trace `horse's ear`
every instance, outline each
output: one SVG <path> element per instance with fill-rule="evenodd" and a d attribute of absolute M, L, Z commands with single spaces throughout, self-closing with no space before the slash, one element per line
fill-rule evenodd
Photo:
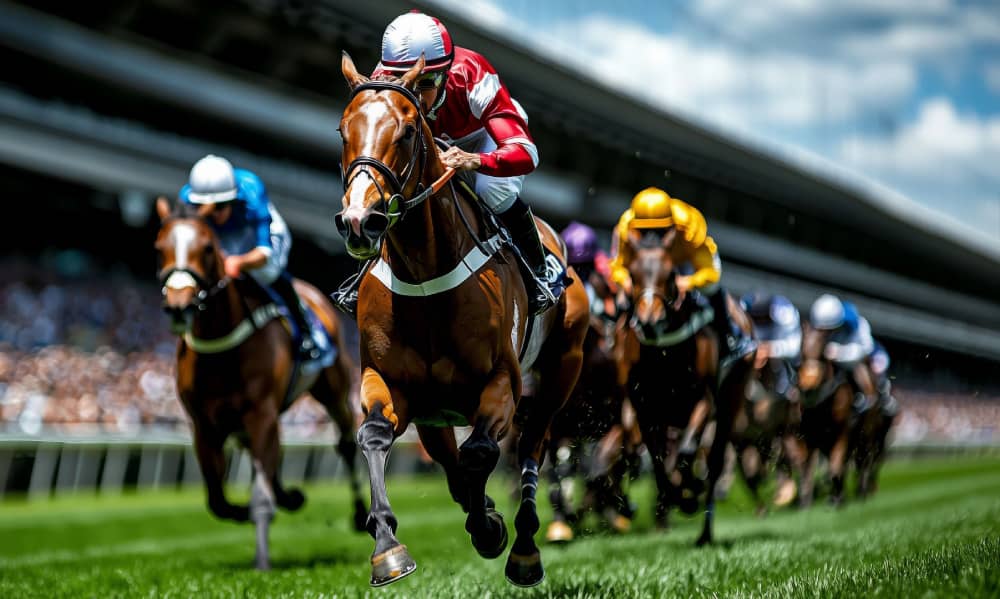
<path fill-rule="evenodd" d="M 423 52 L 420 56 L 415 65 L 400 77 L 400 82 L 402 86 L 408 89 L 413 89 L 413 85 L 425 67 L 426 62 Z"/>
<path fill-rule="evenodd" d="M 676 235 L 677 231 L 675 227 L 670 227 L 665 233 L 662 240 L 662 247 L 667 250 L 671 249 L 676 239 Z"/>
<path fill-rule="evenodd" d="M 215 208 L 215 204 L 203 204 L 197 207 L 196 213 L 198 217 L 204 219 L 208 218 L 211 215 Z"/>
<path fill-rule="evenodd" d="M 171 214 L 171 206 L 169 200 L 163 196 L 159 196 L 156 201 L 155 206 L 158 217 L 162 221 L 166 220 Z"/>
<path fill-rule="evenodd" d="M 353 61 L 347 52 L 343 50 L 342 55 L 342 72 L 351 90 L 369 81 L 369 78 L 359 73 Z"/>

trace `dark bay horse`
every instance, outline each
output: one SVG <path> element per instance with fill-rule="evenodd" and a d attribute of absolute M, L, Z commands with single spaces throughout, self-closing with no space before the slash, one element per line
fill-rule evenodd
<path fill-rule="evenodd" d="M 289 394 L 294 361 L 290 335 L 271 298 L 250 279 L 225 277 L 218 241 L 211 227 L 191 209 L 190 214 L 172 213 L 168 201 L 161 197 L 155 205 L 162 223 L 156 240 L 163 291 L 163 307 L 171 318 L 173 331 L 180 335 L 177 354 L 177 390 L 192 423 L 195 448 L 207 491 L 208 508 L 219 518 L 240 522 L 253 521 L 257 530 L 255 567 L 269 569 L 268 527 L 278 507 L 293 511 L 301 507 L 305 498 L 299 490 L 283 488 L 280 479 L 279 415 L 299 393 L 309 391 L 325 408 L 341 432 L 337 449 L 349 468 L 356 528 L 363 530 L 367 512 L 361 498 L 356 471 L 355 417 L 348 400 L 351 383 L 351 363 L 345 351 L 338 351 L 332 365 L 297 378 L 295 393 Z M 231 504 L 224 495 L 225 458 L 224 442 L 235 433 L 253 458 L 254 474 L 249 506 Z M 297 293 L 315 312 L 338 349 L 343 348 L 338 320 L 332 305 L 318 290 L 302 281 L 294 281 Z"/>
<path fill-rule="evenodd" d="M 624 344 L 624 360 L 628 367 L 629 396 L 635 408 L 643 440 L 651 456 L 658 491 L 655 520 L 658 527 L 667 528 L 670 507 L 677 504 L 684 512 L 693 513 L 697 508 L 701 491 L 707 492 L 705 521 L 697 545 L 711 543 L 715 500 L 715 488 L 723 469 L 725 454 L 734 422 L 744 403 L 744 391 L 752 371 L 754 353 L 736 359 L 720 373 L 717 337 L 711 327 L 704 326 L 711 320 L 711 307 L 699 305 L 692 295 L 678 292 L 676 282 L 677 272 L 670 252 L 677 230 L 671 227 L 662 235 L 649 231 L 640 238 L 637 230 L 629 238 L 634 258 L 627 266 L 632 279 L 631 308 L 621 329 Z M 707 479 L 703 482 L 694 472 L 694 460 L 701 435 L 710 418 L 714 418 L 715 430 L 707 460 Z M 750 322 L 744 311 L 731 298 L 727 298 L 730 316 L 746 333 L 750 334 Z"/>
<path fill-rule="evenodd" d="M 854 397 L 854 391 L 851 373 L 835 367 L 834 363 L 822 356 L 829 337 L 829 332 L 815 328 L 806 322 L 803 329 L 802 358 L 798 383 L 802 405 L 800 450 L 804 458 L 804 470 L 800 487 L 799 502 L 801 506 L 810 506 L 814 497 L 816 463 L 821 453 L 828 458 L 831 483 L 831 503 L 838 505 L 843 501 L 844 482 L 849 450 L 852 405 Z"/>
<path fill-rule="evenodd" d="M 375 540 L 371 585 L 385 585 L 413 572 L 416 564 L 396 535 L 397 519 L 389 504 L 384 476 L 388 453 L 395 439 L 413 422 L 429 455 L 444 467 L 451 496 L 468 515 L 465 526 L 479 555 L 492 560 L 503 553 L 508 542 L 505 522 L 484 490 L 501 454 L 498 442 L 509 432 L 516 412 L 524 423 L 517 445 L 523 494 L 515 522 L 517 534 L 504 570 L 508 581 L 521 586 L 536 585 L 544 576 L 539 550 L 532 538 L 540 526 L 535 503 L 538 473 L 551 420 L 567 399 L 580 372 L 587 321 L 587 296 L 578 278 L 570 269 L 571 284 L 557 306 L 532 320 L 516 256 L 482 207 L 453 185 L 442 185 L 446 173 L 412 87 L 424 64 L 422 59 L 398 80 L 372 81 L 359 74 L 346 53 L 341 68 L 353 95 L 341 122 L 345 190 L 343 210 L 336 219 L 350 254 L 358 259 L 377 258 L 360 283 L 357 315 L 361 345 L 363 423 L 357 437 L 369 465 L 372 506 L 367 528 Z M 521 402 L 521 372 L 531 366 L 539 376 L 539 389 L 530 402 Z M 563 252 L 557 236 L 543 221 L 537 221 L 545 246 L 558 256 Z M 453 425 L 471 425 L 471 435 L 458 448 Z"/>
<path fill-rule="evenodd" d="M 747 400 L 734 425 L 733 444 L 736 451 L 736 464 L 753 496 L 758 516 L 767 513 L 767 505 L 760 494 L 760 487 L 771 467 L 776 469 L 778 483 L 773 502 L 776 507 L 783 507 L 792 502 L 796 495 L 796 480 L 802 480 L 802 457 L 798 441 L 799 426 L 801 419 L 801 406 L 798 400 L 798 391 L 794 384 L 793 367 L 786 359 L 773 359 L 768 356 L 766 342 L 760 342 L 750 383 L 747 388 Z"/>

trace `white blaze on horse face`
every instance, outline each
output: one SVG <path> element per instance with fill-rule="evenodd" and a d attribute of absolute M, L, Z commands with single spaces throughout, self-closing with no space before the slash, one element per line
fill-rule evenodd
<path fill-rule="evenodd" d="M 194 278 L 188 273 L 182 271 L 188 267 L 188 259 L 190 251 L 190 247 L 196 238 L 198 231 L 191 225 L 182 223 L 175 225 L 171 233 L 174 241 L 175 270 L 165 282 L 166 288 L 181 289 L 185 287 L 197 287 Z"/>
<path fill-rule="evenodd" d="M 367 127 L 365 137 L 357 156 L 371 156 L 376 142 L 378 129 L 375 125 L 389 114 L 388 106 L 384 101 L 367 103 L 361 110 Z M 348 205 L 344 211 L 343 217 L 346 223 L 353 223 L 355 217 L 359 222 L 365 215 L 366 209 L 364 205 L 364 201 L 369 189 L 374 183 L 370 175 L 362 179 L 358 177 L 354 178 L 348 191 Z"/>

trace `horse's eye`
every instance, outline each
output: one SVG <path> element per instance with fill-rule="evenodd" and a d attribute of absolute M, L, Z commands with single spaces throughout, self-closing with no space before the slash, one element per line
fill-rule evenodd
<path fill-rule="evenodd" d="M 411 140 L 416 132 L 415 126 L 411 124 L 407 124 L 405 128 L 402 138 L 403 141 L 407 141 Z"/>

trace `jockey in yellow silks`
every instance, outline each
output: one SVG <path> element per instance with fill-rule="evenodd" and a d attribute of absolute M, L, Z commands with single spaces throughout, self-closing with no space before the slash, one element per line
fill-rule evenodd
<path fill-rule="evenodd" d="M 689 264 L 695 269 L 691 275 L 678 275 L 675 280 L 679 292 L 695 290 L 707 297 L 714 313 L 713 326 L 720 340 L 721 358 L 734 354 L 741 355 L 749 351 L 750 340 L 736 333 L 728 313 L 726 295 L 720 284 L 721 276 L 721 265 L 715 241 L 708 235 L 706 219 L 697 209 L 657 188 L 651 187 L 641 191 L 632 199 L 631 206 L 621 216 L 613 234 L 612 246 L 611 276 L 614 283 L 630 292 L 632 281 L 627 267 L 633 258 L 631 246 L 628 241 L 630 233 L 635 230 L 658 230 L 661 234 L 673 226 L 678 233 L 669 251 L 676 265 Z"/>

